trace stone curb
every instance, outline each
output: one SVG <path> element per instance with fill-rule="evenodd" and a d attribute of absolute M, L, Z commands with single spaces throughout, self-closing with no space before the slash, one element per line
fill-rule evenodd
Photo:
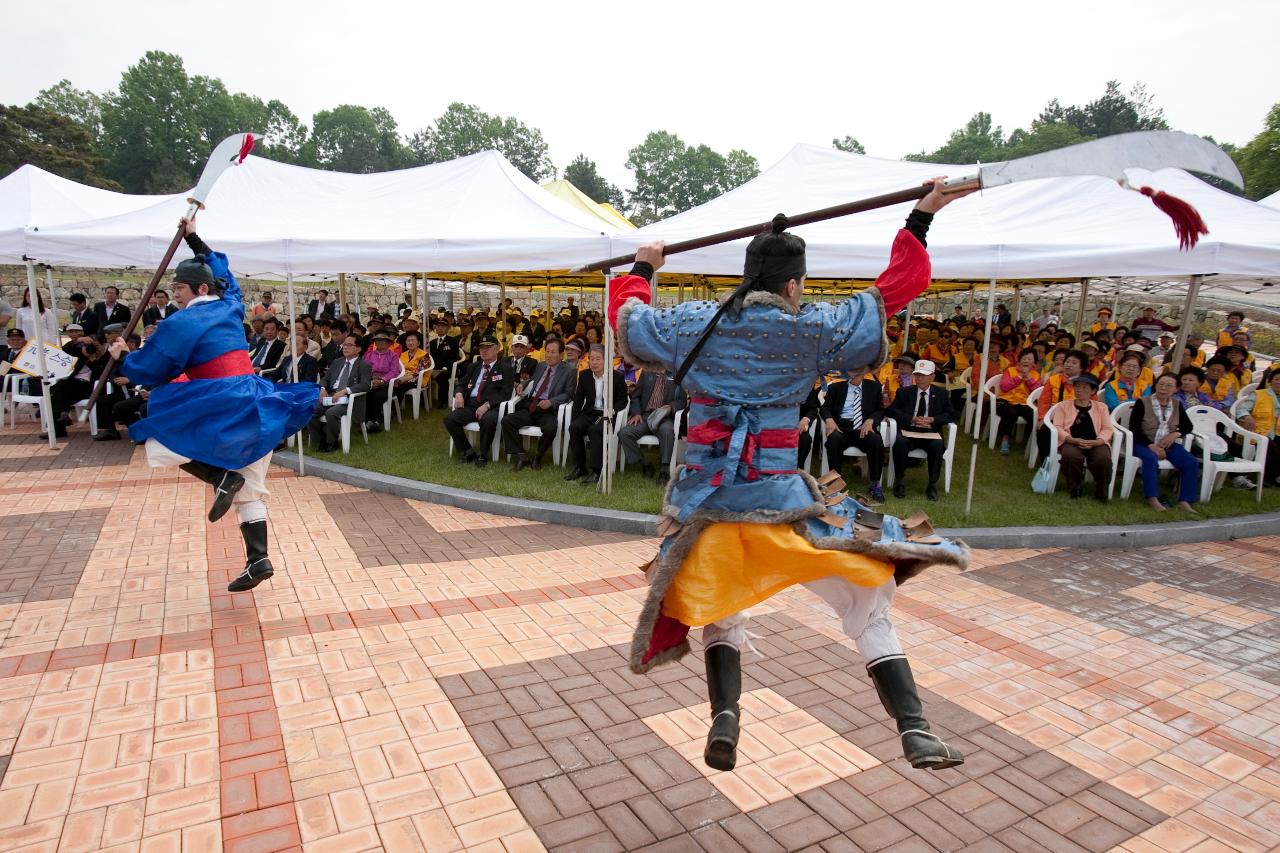
<path fill-rule="evenodd" d="M 1225 519 L 1185 520 L 1165 524 L 1111 525 L 1076 527 L 940 528 L 938 534 L 961 539 L 971 547 L 985 549 L 1054 548 L 1094 549 L 1099 548 L 1135 548 L 1280 535 L 1280 511 Z M 360 469 L 307 456 L 306 467 L 308 475 L 412 499 L 453 506 L 467 510 L 602 531 L 656 537 L 656 515 L 523 499 L 449 487 Z M 297 471 L 297 454 L 281 451 L 273 456 L 273 463 Z"/>

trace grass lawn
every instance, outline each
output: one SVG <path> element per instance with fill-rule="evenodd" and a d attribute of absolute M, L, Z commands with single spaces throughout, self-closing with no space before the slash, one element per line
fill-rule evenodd
<path fill-rule="evenodd" d="M 442 425 L 443 412 L 434 409 L 415 421 L 408 418 L 389 432 L 371 435 L 367 447 L 354 435 L 351 454 L 331 453 L 318 458 L 401 477 L 506 496 L 647 513 L 659 512 L 662 489 L 630 468 L 614 477 L 614 493 L 606 496 L 591 487 L 563 481 L 567 469 L 548 464 L 542 470 L 513 473 L 505 459 L 482 468 L 461 464 L 447 454 L 447 436 Z M 972 443 L 963 434 L 958 438 L 951 491 L 934 504 L 924 499 L 925 473 L 922 466 L 909 470 L 907 499 L 888 498 L 885 510 L 903 517 L 918 508 L 927 511 L 936 527 L 956 527 L 1118 524 L 1169 522 L 1189 517 L 1176 509 L 1161 513 L 1148 508 L 1141 496 L 1141 479 L 1136 480 L 1130 500 L 1101 504 L 1088 497 L 1070 501 L 1062 480 L 1055 495 L 1035 495 L 1029 487 L 1033 473 L 1018 445 L 1007 458 L 980 445 L 971 517 L 964 518 L 964 502 Z M 1280 489 L 1265 488 L 1261 505 L 1254 501 L 1255 492 L 1235 489 L 1227 485 L 1207 505 L 1197 505 L 1202 518 L 1226 517 L 1280 510 Z M 866 484 L 851 461 L 845 472 L 852 491 L 865 493 Z"/>

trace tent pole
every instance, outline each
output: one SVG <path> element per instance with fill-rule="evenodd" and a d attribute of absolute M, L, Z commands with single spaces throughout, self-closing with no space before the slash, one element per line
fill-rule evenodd
<path fill-rule="evenodd" d="M 1015 284 L 1014 287 L 1014 302 L 1012 316 L 1013 321 L 1015 325 L 1020 321 L 1021 299 L 1021 285 Z"/>
<path fill-rule="evenodd" d="M 615 343 L 612 325 L 605 322 L 605 339 L 604 368 L 605 372 L 604 393 L 604 419 L 602 425 L 602 464 L 598 488 L 605 494 L 611 494 L 613 467 L 610 463 L 610 449 L 614 446 L 616 439 L 613 432 L 614 422 L 614 408 L 612 375 L 614 370 L 613 363 Z M 605 271 L 602 295 L 603 305 L 607 307 L 609 296 L 612 274 Z"/>
<path fill-rule="evenodd" d="M 678 283 L 677 290 L 677 304 L 682 304 L 684 300 L 684 295 L 685 291 L 683 279 Z"/>
<path fill-rule="evenodd" d="M 296 333 L 298 329 L 294 286 L 293 285 L 293 273 L 286 273 L 287 295 L 290 316 L 288 349 L 291 355 L 290 378 L 293 383 L 298 383 L 298 356 L 293 354 L 295 343 Z M 298 463 L 298 476 L 305 476 L 302 430 L 294 434 Z"/>
<path fill-rule="evenodd" d="M 1192 275 L 1190 280 L 1186 298 L 1184 302 L 1183 314 L 1177 336 L 1173 361 L 1173 371 L 1175 375 L 1181 368 L 1183 355 L 1190 330 L 1191 312 L 1203 278 L 1201 275 Z"/>
<path fill-rule="evenodd" d="M 49 448 L 55 448 L 57 444 L 52 406 L 49 378 L 45 357 L 44 344 L 44 323 L 42 313 L 39 309 L 40 302 L 36 287 L 36 277 L 33 262 L 29 258 L 26 262 L 28 293 L 28 300 L 32 315 L 35 332 L 33 339 L 36 345 L 37 364 L 41 379 L 42 409 L 42 426 L 47 432 L 47 440 Z"/>
<path fill-rule="evenodd" d="M 431 309 L 430 302 L 428 280 L 425 272 L 419 274 L 421 283 L 421 327 L 420 331 L 425 330 L 428 315 Z"/>
<path fill-rule="evenodd" d="M 462 292 L 463 298 L 462 303 L 462 309 L 466 310 L 468 306 L 468 283 L 465 279 L 462 283 Z"/>
<path fill-rule="evenodd" d="M 972 285 L 969 289 L 966 317 L 971 321 L 973 320 L 974 302 L 974 288 Z"/>
<path fill-rule="evenodd" d="M 500 283 L 499 304 L 497 309 L 498 336 L 500 341 L 505 341 L 506 337 L 506 328 L 505 323 L 506 315 L 505 306 L 506 292 L 505 271 L 500 274 Z M 506 349 L 509 354 L 509 348 L 504 345 L 501 349 Z"/>
<path fill-rule="evenodd" d="M 410 273 L 410 305 L 411 311 L 415 312 L 419 309 L 418 300 L 417 273 Z"/>
<path fill-rule="evenodd" d="M 906 314 L 906 321 L 903 330 L 903 343 L 902 352 L 907 352 L 910 348 L 910 331 L 911 329 L 910 322 L 913 312 L 915 299 L 908 303 Z"/>
<path fill-rule="evenodd" d="M 349 313 L 347 302 L 346 285 L 346 273 L 338 273 L 339 304 L 339 314 L 345 313 Z"/>
<path fill-rule="evenodd" d="M 658 305 L 658 274 L 655 270 L 651 284 L 651 297 L 650 304 L 656 308 Z"/>
<path fill-rule="evenodd" d="M 1081 289 L 1076 322 L 1075 333 L 1077 340 L 1077 346 L 1083 337 L 1085 328 L 1084 324 L 1086 307 L 1089 290 L 1089 278 L 1080 278 Z"/>
<path fill-rule="evenodd" d="M 552 292 L 550 278 L 548 274 L 546 286 L 546 309 L 547 317 L 544 327 L 549 334 L 553 320 L 552 315 Z"/>
<path fill-rule="evenodd" d="M 984 328 L 984 343 L 980 362 L 981 372 L 977 386 L 979 390 L 978 403 L 975 413 L 975 425 L 972 445 L 965 505 L 965 518 L 970 517 L 973 491 L 976 469 L 976 461 L 981 430 L 983 403 L 982 391 L 985 385 L 987 374 L 989 369 L 991 330 L 993 324 L 989 319 Z M 991 317 L 995 304 L 996 279 L 992 278 L 989 283 L 987 317 Z M 1028 440 L 1035 440 L 1035 436 L 1031 435 Z M 966 394 L 970 393 L 970 389 L 965 389 Z"/>
<path fill-rule="evenodd" d="M 55 327 L 62 328 L 58 322 L 57 291 L 55 285 L 51 266 L 46 265 L 45 268 L 47 289 L 50 297 L 50 310 L 54 311 L 55 323 Z M 54 343 L 56 345 L 60 344 L 60 339 Z"/>
<path fill-rule="evenodd" d="M 360 281 L 358 277 L 354 277 L 354 290 L 355 314 L 358 323 L 362 313 L 363 307 L 360 300 Z M 367 324 L 369 318 L 364 316 L 364 322 Z"/>

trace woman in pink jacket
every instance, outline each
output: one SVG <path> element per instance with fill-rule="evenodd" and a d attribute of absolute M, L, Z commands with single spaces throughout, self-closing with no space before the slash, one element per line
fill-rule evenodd
<path fill-rule="evenodd" d="M 1073 381 L 1075 395 L 1071 405 L 1058 405 L 1050 414 L 1050 424 L 1057 434 L 1061 465 L 1072 499 L 1079 499 L 1083 494 L 1085 469 L 1091 473 L 1095 482 L 1094 496 L 1097 501 L 1107 502 L 1112 468 L 1112 461 L 1110 445 L 1114 432 L 1110 415 L 1106 404 L 1093 398 L 1099 386 L 1097 377 L 1088 373 L 1080 373 Z"/>

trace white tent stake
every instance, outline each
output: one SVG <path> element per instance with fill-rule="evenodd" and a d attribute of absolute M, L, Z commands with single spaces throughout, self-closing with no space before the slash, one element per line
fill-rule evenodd
<path fill-rule="evenodd" d="M 994 310 L 996 281 L 993 277 L 989 283 L 987 314 L 987 321 L 984 325 L 984 341 L 981 359 L 981 374 L 978 381 L 978 402 L 975 414 L 975 422 L 964 513 L 966 518 L 970 516 L 976 467 L 976 463 L 984 404 L 983 391 L 985 386 L 990 355 L 991 328 L 993 324 L 991 319 Z M 1035 440 L 1032 435 L 1028 440 Z M 970 392 L 966 387 L 965 394 Z"/>
<path fill-rule="evenodd" d="M 287 295 L 290 321 L 289 326 L 289 338 L 288 347 L 291 354 L 291 382 L 298 383 L 298 365 L 299 355 L 292 353 L 295 345 L 296 332 L 302 327 L 298 324 L 293 281 L 293 273 L 286 273 Z M 298 458 L 298 474 L 305 477 L 303 439 L 303 431 L 295 433 L 295 447 Z"/>
<path fill-rule="evenodd" d="M 36 353 L 39 372 L 41 376 L 41 391 L 43 399 L 41 423 L 47 431 L 48 446 L 56 449 L 56 430 L 51 400 L 49 376 L 45 359 L 43 317 L 39 309 L 39 304 L 34 267 L 34 262 L 28 259 L 26 264 L 29 306 L 34 320 Z"/>
<path fill-rule="evenodd" d="M 604 419 L 602 425 L 602 442 L 601 455 L 602 463 L 599 484 L 599 490 L 605 494 L 611 494 L 613 467 L 610 463 L 610 450 L 615 440 L 613 432 L 614 418 L 613 381 L 614 333 L 610 324 L 605 322 L 604 407 Z M 609 299 L 612 274 L 607 272 L 604 274 L 603 303 L 607 310 Z"/>

